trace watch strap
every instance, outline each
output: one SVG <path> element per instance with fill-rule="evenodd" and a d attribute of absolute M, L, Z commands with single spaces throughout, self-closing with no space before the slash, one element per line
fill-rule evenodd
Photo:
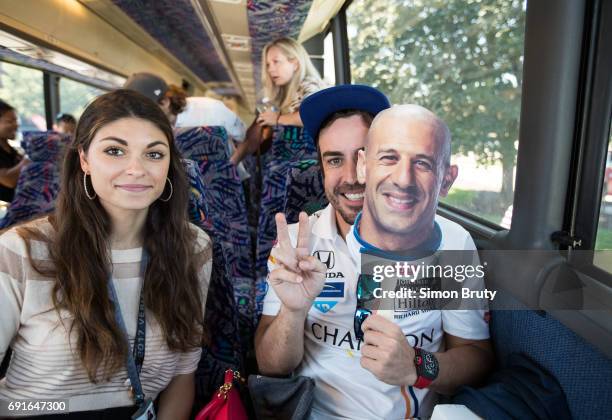
<path fill-rule="evenodd" d="M 433 354 L 416 347 L 414 361 L 417 375 L 417 379 L 414 385 L 415 388 L 422 389 L 427 388 L 436 378 L 438 374 L 438 365 L 437 360 Z M 428 360 L 428 369 L 425 365 Z"/>
<path fill-rule="evenodd" d="M 412 385 L 416 388 L 421 389 L 427 388 L 433 381 L 426 378 L 422 376 L 418 376 L 416 381 L 414 385 Z"/>

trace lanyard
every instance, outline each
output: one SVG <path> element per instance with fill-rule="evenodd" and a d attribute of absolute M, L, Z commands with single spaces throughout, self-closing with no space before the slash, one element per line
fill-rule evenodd
<path fill-rule="evenodd" d="M 124 320 L 120 308 L 115 287 L 112 280 L 112 276 L 109 276 L 108 283 L 109 294 L 114 305 L 115 315 L 116 321 L 123 332 L 128 345 L 127 364 L 127 370 L 132 388 L 134 392 L 134 399 L 136 404 L 140 405 L 144 402 L 145 398 L 139 376 L 144 360 L 145 350 L 146 327 L 144 297 L 143 299 L 142 288 L 140 294 L 136 333 L 134 344 L 132 351 L 129 351 L 130 344 Z M 140 274 L 143 278 L 143 288 L 144 286 L 144 278 L 146 269 L 148 262 L 148 255 L 143 247 L 140 268 Z"/>

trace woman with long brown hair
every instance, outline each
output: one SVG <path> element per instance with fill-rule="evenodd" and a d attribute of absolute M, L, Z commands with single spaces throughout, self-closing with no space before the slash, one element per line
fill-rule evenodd
<path fill-rule="evenodd" d="M 211 244 L 207 235 L 187 221 L 188 185 L 168 120 L 156 104 L 135 91 L 119 90 L 98 97 L 85 110 L 78 124 L 74 140 L 64 160 L 60 193 L 55 214 L 7 231 L 0 239 L 0 360 L 9 346 L 14 350 L 6 377 L 0 381 L 0 400 L 31 399 L 68 399 L 70 412 L 78 418 L 98 418 L 105 415 L 128 419 L 136 410 L 148 409 L 159 394 L 158 418 L 189 418 L 194 394 L 194 372 L 199 361 L 204 330 L 204 310 L 211 269 Z"/>

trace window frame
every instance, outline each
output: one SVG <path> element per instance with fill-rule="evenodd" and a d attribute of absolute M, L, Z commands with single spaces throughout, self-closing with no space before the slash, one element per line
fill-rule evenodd
<path fill-rule="evenodd" d="M 109 93 L 108 89 L 96 84 L 90 83 L 78 78 L 74 78 L 40 67 L 12 60 L 0 59 L 0 62 L 36 70 L 42 72 L 42 78 L 41 82 L 43 86 L 44 108 L 46 123 L 48 131 L 53 129 L 53 125 L 56 117 L 60 111 L 60 87 L 61 79 L 66 79 L 101 90 Z"/>
<path fill-rule="evenodd" d="M 603 28 L 606 24 L 612 26 L 612 4 L 608 2 L 597 2 L 601 10 L 599 14 L 600 21 L 592 25 L 602 29 L 595 33 L 590 43 L 593 50 L 590 60 L 586 83 L 589 87 L 582 116 L 584 122 L 577 139 L 577 147 L 579 154 L 575 184 L 575 194 L 571 203 L 573 212 L 569 220 L 572 230 L 582 241 L 581 248 L 594 249 L 597 233 L 599 212 L 601 204 L 612 114 L 612 76 L 612 57 L 605 53 L 612 50 L 612 37 L 605 36 Z"/>
<path fill-rule="evenodd" d="M 60 105 L 60 90 L 59 86 L 60 82 L 60 77 L 56 74 L 43 71 L 43 90 L 44 96 L 45 114 L 47 126 L 47 130 L 52 130 L 56 115 L 59 113 Z"/>
<path fill-rule="evenodd" d="M 326 33 L 331 31 L 332 33 L 334 56 L 334 61 L 336 81 L 336 85 L 351 84 L 351 75 L 349 49 L 350 47 L 348 39 L 346 13 L 347 8 L 351 6 L 352 0 L 349 0 L 343 5 L 338 13 L 331 19 L 329 27 Z"/>
<path fill-rule="evenodd" d="M 612 57 L 609 53 L 612 49 L 612 38 L 604 29 L 612 26 L 612 2 L 594 1 L 592 5 L 591 25 L 592 29 L 590 36 L 585 44 L 589 51 L 585 66 L 583 107 L 580 117 L 581 124 L 576 137 L 575 149 L 577 156 L 574 176 L 572 180 L 572 194 L 568 196 L 566 230 L 582 244 L 575 248 L 582 251 L 571 255 L 570 262 L 577 266 L 586 274 L 601 281 L 608 286 L 612 286 L 612 273 L 593 264 L 594 249 L 597 237 L 601 204 L 603 197 L 604 177 L 609 144 L 612 115 Z"/>

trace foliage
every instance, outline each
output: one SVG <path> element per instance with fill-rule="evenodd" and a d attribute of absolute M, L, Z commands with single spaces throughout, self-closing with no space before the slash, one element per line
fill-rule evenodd
<path fill-rule="evenodd" d="M 523 0 L 355 0 L 348 10 L 349 35 L 353 83 L 363 83 L 377 87 L 388 95 L 393 103 L 416 103 L 432 110 L 447 122 L 453 134 L 453 148 L 455 153 L 466 154 L 471 151 L 477 155 L 481 164 L 502 163 L 504 174 L 502 190 L 503 206 L 511 203 L 513 175 L 516 154 L 515 143 L 518 139 L 518 119 L 520 112 L 525 13 Z"/>
<path fill-rule="evenodd" d="M 506 208 L 501 210 L 495 205 L 496 201 L 490 196 L 494 193 L 487 191 L 465 190 L 464 189 L 452 188 L 447 197 L 442 201 L 446 204 L 475 214 L 484 219 L 496 224 L 500 224 L 506 209 Z"/>
<path fill-rule="evenodd" d="M 44 120 L 45 116 L 44 105 L 43 80 L 43 74 L 41 71 L 11 64 L 10 63 L 0 62 L 0 98 L 8 103 L 16 109 L 18 114 L 21 118 L 22 128 L 27 129 L 44 129 Z M 37 125 L 43 124 L 42 128 Z"/>
<path fill-rule="evenodd" d="M 595 250 L 612 250 L 612 229 L 608 229 L 601 226 L 598 230 L 596 239 L 596 243 Z"/>
<path fill-rule="evenodd" d="M 477 191 L 469 190 L 465 190 L 454 188 L 452 188 L 449 193 L 444 202 L 449 205 L 462 208 L 468 205 L 474 201 L 476 197 Z"/>
<path fill-rule="evenodd" d="M 88 104 L 92 100 L 96 97 L 104 93 L 102 90 L 64 78 L 60 80 L 60 106 L 61 112 L 70 114 L 78 119 Z"/>

